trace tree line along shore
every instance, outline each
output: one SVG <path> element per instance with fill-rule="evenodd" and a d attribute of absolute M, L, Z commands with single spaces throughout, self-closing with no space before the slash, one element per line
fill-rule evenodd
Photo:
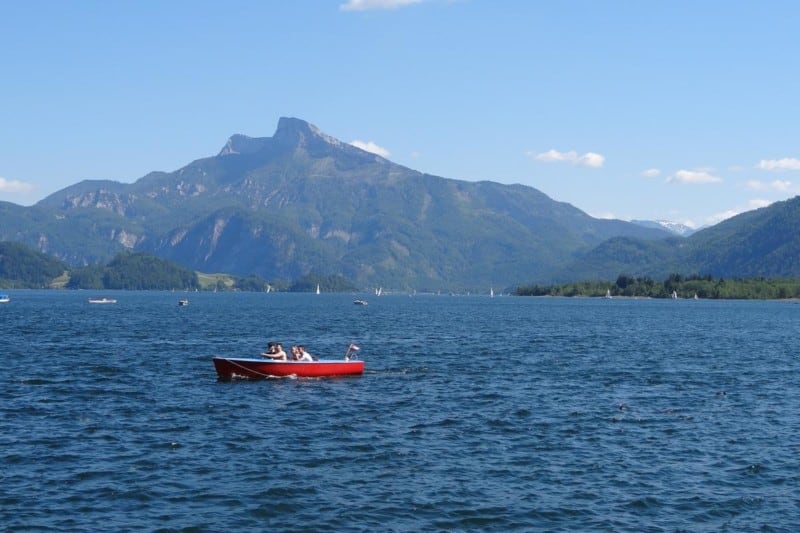
<path fill-rule="evenodd" d="M 518 287 L 513 293 L 522 296 L 609 297 L 668 298 L 730 299 L 800 299 L 800 279 L 775 278 L 726 279 L 709 276 L 672 274 L 661 282 L 648 277 L 637 277 L 621 274 L 615 282 L 601 281 L 590 281 L 572 282 L 555 285 L 528 285 Z"/>
<path fill-rule="evenodd" d="M 33 250 L 19 243 L 0 242 L 0 288 L 19 288 L 147 290 L 194 290 L 311 292 L 319 285 L 325 292 L 334 293 L 358 292 L 358 287 L 349 280 L 339 275 L 308 274 L 295 280 L 266 280 L 256 275 L 244 276 L 200 273 L 147 253 L 123 252 L 105 265 L 90 265 L 79 267 L 70 267 L 61 260 Z M 520 286 L 507 292 L 521 296 L 604 297 L 729 299 L 800 299 L 800 279 L 786 278 L 759 278 L 737 279 L 715 278 L 711 276 L 671 274 L 666 280 L 658 281 L 651 278 L 620 274 L 615 281 L 579 281 L 550 285 L 533 284 Z"/>

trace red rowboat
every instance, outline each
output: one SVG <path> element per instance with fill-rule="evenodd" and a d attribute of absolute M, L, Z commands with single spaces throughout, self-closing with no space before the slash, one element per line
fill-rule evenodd
<path fill-rule="evenodd" d="M 364 374 L 364 361 L 356 360 L 319 360 L 311 362 L 293 361 L 278 361 L 260 358 L 232 358 L 214 357 L 213 362 L 219 378 L 223 380 L 229 380 L 233 378 L 264 378 L 276 376 L 321 377 L 356 375 Z"/>

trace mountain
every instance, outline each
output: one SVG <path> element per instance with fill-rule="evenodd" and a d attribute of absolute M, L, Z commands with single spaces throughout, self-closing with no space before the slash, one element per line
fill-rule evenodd
<path fill-rule="evenodd" d="M 106 262 L 122 250 L 150 252 L 195 270 L 243 275 L 257 274 L 267 279 L 296 279 L 307 274 L 341 275 L 363 286 L 428 289 L 480 288 L 509 285 L 530 280 L 548 280 L 574 260 L 610 238 L 621 236 L 646 240 L 663 238 L 667 232 L 621 221 L 595 219 L 567 203 L 557 202 L 532 187 L 484 182 L 468 182 L 421 173 L 328 136 L 312 125 L 297 118 L 281 118 L 273 137 L 231 136 L 216 155 L 194 161 L 174 172 L 153 172 L 129 184 L 100 180 L 83 181 L 51 195 L 30 208 L 0 203 L 0 240 L 18 241 L 76 265 Z"/>
<path fill-rule="evenodd" d="M 751 278 L 758 277 L 800 277 L 800 196 L 765 207 L 744 213 L 699 231 L 684 239 L 674 237 L 662 240 L 647 240 L 625 237 L 611 238 L 564 269 L 577 279 L 613 279 L 619 272 L 637 276 L 646 275 L 662 279 L 672 273 L 697 274 L 719 277 Z"/>
<path fill-rule="evenodd" d="M 632 223 L 645 227 L 664 229 L 676 235 L 686 237 L 697 231 L 696 229 L 678 222 L 663 220 L 650 221 L 646 220 L 631 220 Z"/>
<path fill-rule="evenodd" d="M 788 200 L 774 203 L 766 207 L 743 213 L 697 233 L 688 239 L 683 253 L 687 255 L 690 264 L 696 265 L 696 271 L 715 276 L 738 277 L 800 277 L 800 195 Z"/>

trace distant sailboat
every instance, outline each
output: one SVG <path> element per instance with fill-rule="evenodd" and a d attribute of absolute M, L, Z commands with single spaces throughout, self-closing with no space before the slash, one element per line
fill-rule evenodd
<path fill-rule="evenodd" d="M 671 297 L 673 299 L 678 299 L 678 296 L 676 291 L 673 291 Z"/>
<path fill-rule="evenodd" d="M 612 299 L 612 296 L 610 292 L 610 289 L 608 289 L 606 294 L 605 297 L 607 299 Z"/>
<path fill-rule="evenodd" d="M 382 294 L 382 287 L 378 287 L 380 288 L 376 288 L 375 295 L 377 296 L 381 296 Z"/>
<path fill-rule="evenodd" d="M 494 293 L 493 288 L 490 288 L 490 298 L 493 298 L 494 297 Z"/>
<path fill-rule="evenodd" d="M 317 284 L 316 289 L 316 294 L 319 295 L 320 293 L 320 286 L 321 285 Z"/>

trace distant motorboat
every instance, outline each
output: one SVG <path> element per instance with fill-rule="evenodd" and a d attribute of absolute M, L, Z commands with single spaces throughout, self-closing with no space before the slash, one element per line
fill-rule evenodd
<path fill-rule="evenodd" d="M 9 303 L 11 299 L 9 295 L 5 294 L 0 294 L 0 303 Z"/>
<path fill-rule="evenodd" d="M 88 299 L 88 303 L 93 304 L 116 304 L 117 300 L 116 299 L 103 297 L 104 298 L 90 298 Z"/>
<path fill-rule="evenodd" d="M 365 300 L 358 299 L 353 301 L 353 303 L 356 305 L 360 305 L 364 306 L 368 305 L 368 302 Z"/>
<path fill-rule="evenodd" d="M 178 306 L 188 306 L 189 304 L 189 300 L 187 299 L 180 299 L 178 302 Z"/>

